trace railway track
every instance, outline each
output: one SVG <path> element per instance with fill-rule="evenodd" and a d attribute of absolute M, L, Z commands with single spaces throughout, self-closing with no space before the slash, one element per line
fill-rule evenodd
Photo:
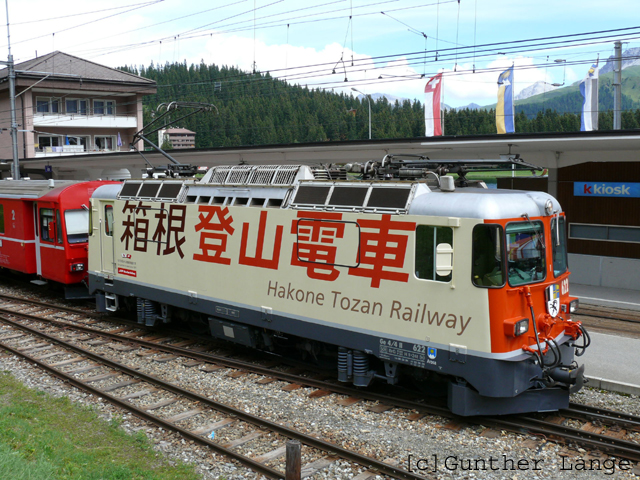
<path fill-rule="evenodd" d="M 285 473 L 266 464 L 285 456 L 287 439 L 297 440 L 308 449 L 302 457 L 313 460 L 306 462 L 302 469 L 304 475 L 310 475 L 341 459 L 367 469 L 359 475 L 363 479 L 382 474 L 393 478 L 420 479 L 424 476 L 410 473 L 379 460 L 361 455 L 325 441 L 218 402 L 160 379 L 88 351 L 70 342 L 61 340 L 54 334 L 59 332 L 46 333 L 38 329 L 2 315 L 0 321 L 12 329 L 0 329 L 2 348 L 26 359 L 59 378 L 81 389 L 103 398 L 123 409 L 162 428 L 176 432 L 187 439 L 208 447 L 266 477 L 277 479 L 284 478 Z M 276 441 L 282 444 L 254 457 L 242 453 L 242 448 L 260 438 L 268 438 L 270 447 Z M 242 436 L 227 440 L 223 434 L 221 441 L 214 441 L 215 432 L 233 424 L 235 432 L 243 432 Z M 184 412 L 167 417 L 160 413 L 163 407 L 179 402 L 184 403 Z M 164 399 L 143 407 L 136 406 L 136 400 L 153 394 Z M 201 418 L 197 422 L 205 425 L 195 430 L 181 425 L 197 415 Z M 91 340 L 82 334 L 73 336 L 77 340 Z M 220 367 L 210 364 L 204 367 L 214 370 Z M 110 383 L 104 387 L 99 385 L 111 379 Z M 38 321 L 30 317 L 29 322 Z M 258 448 L 254 443 L 251 450 Z"/>
<path fill-rule="evenodd" d="M 43 367 L 56 369 L 52 374 L 59 375 L 58 367 L 106 360 L 103 355 L 84 357 L 84 349 L 74 344 L 80 340 L 99 345 L 118 341 L 111 347 L 120 351 L 141 349 L 140 354 L 149 358 L 163 356 L 188 358 L 193 365 L 212 372 L 225 368 L 235 369 L 228 375 L 242 376 L 251 372 L 264 376 L 260 383 L 268 383 L 277 379 L 289 383 L 292 391 L 302 386 L 316 388 L 310 395 L 319 397 L 333 394 L 347 395 L 343 405 L 365 400 L 377 403 L 372 410 L 382 412 L 393 407 L 408 409 L 416 413 L 406 416 L 413 421 L 428 414 L 451 418 L 452 428 L 470 423 L 479 424 L 495 431 L 505 430 L 542 437 L 570 445 L 577 445 L 591 452 L 594 457 L 609 456 L 640 463 L 640 417 L 573 404 L 568 409 L 549 415 L 537 414 L 503 417 L 480 417 L 464 419 L 451 415 L 446 409 L 419 401 L 354 389 L 296 372 L 276 368 L 275 362 L 264 365 L 201 351 L 205 348 L 197 341 L 169 335 L 153 335 L 136 325 L 114 327 L 82 311 L 66 308 L 63 313 L 50 305 L 1 296 L 0 315 L 20 317 L 27 322 L 47 321 L 50 327 L 38 328 L 15 324 L 13 328 L 20 328 L 32 335 L 40 334 L 48 328 L 55 330 L 73 341 L 67 342 L 77 359 L 69 358 L 52 363 L 67 362 L 62 365 Z M 131 378 L 114 384 L 130 390 L 136 385 L 135 390 L 126 394 L 135 396 L 123 400 L 113 395 L 115 404 L 127 409 L 131 399 L 151 395 L 147 391 L 160 387 L 155 378 L 147 378 L 136 369 L 121 374 Z M 57 336 L 46 340 L 51 344 L 29 343 L 30 348 L 8 346 L 11 352 L 22 355 L 27 354 L 30 361 L 56 358 L 55 352 L 49 352 L 54 344 L 63 345 Z M 378 472 L 396 478 L 423 478 L 376 460 L 384 465 L 375 464 L 371 458 L 356 458 L 349 461 L 372 468 L 371 472 Z M 301 435 L 299 442 L 326 454 L 315 455 L 326 462 L 333 458 L 332 454 L 348 455 L 334 444 L 317 444 L 317 438 Z M 214 409 L 209 400 L 189 392 L 183 397 L 192 402 L 200 402 L 208 408 Z M 135 414 L 157 424 L 163 422 L 147 410 Z M 296 438 L 295 434 L 287 430 L 273 430 L 273 435 L 284 438 Z M 238 461 L 252 468 L 254 460 L 240 457 Z M 276 457 L 282 453 L 285 446 L 281 445 L 269 454 Z M 224 413 L 242 419 L 243 412 L 233 410 Z M 199 434 L 198 442 L 208 445 L 212 442 L 203 437 L 205 432 Z M 73 324 L 59 319 L 60 315 L 72 315 Z M 256 426 L 258 420 L 249 417 L 245 422 Z M 266 476 L 276 478 L 282 474 L 271 471 Z M 187 431 L 184 437 L 192 439 L 193 431 Z M 16 342 L 27 340 L 20 337 L 13 337 Z M 108 398 L 101 389 L 96 394 Z M 86 366 L 70 368 L 77 372 Z M 204 407 L 196 407 L 186 410 L 190 412 Z M 223 453 L 234 459 L 233 452 Z M 121 368 L 115 364 L 107 368 Z M 265 430 L 271 426 L 260 426 Z M 254 440 L 246 437 L 247 442 Z"/>
<path fill-rule="evenodd" d="M 587 328 L 604 333 L 613 333 L 625 336 L 640 338 L 640 311 L 631 310 L 609 307 L 581 304 L 573 318 L 582 322 Z"/>

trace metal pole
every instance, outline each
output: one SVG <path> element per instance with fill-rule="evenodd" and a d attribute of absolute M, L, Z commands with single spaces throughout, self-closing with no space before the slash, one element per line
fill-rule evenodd
<path fill-rule="evenodd" d="M 4 1 L 6 6 L 7 24 L 8 50 L 8 60 L 7 64 L 8 68 L 10 105 L 11 115 L 11 126 L 10 130 L 12 142 L 13 158 L 13 178 L 16 180 L 20 179 L 19 161 L 18 154 L 17 124 L 16 119 L 15 94 L 15 74 L 13 58 L 11 51 L 10 42 L 9 19 L 8 0 Z"/>
<path fill-rule="evenodd" d="M 621 113 L 622 109 L 621 102 L 621 83 L 622 43 L 616 40 L 614 50 L 614 76 L 613 80 L 614 96 L 614 109 L 613 130 L 621 130 Z"/>
<path fill-rule="evenodd" d="M 370 96 L 352 86 L 351 90 L 360 93 L 367 98 L 369 110 L 369 138 L 371 141 L 372 135 L 372 131 L 371 124 L 372 120 L 371 111 L 371 105 Z"/>
<path fill-rule="evenodd" d="M 369 138 L 371 141 L 372 135 L 372 126 L 371 121 L 372 123 L 371 110 L 371 103 L 369 95 L 367 95 L 368 104 L 369 108 Z"/>
<path fill-rule="evenodd" d="M 15 91 L 15 75 L 13 59 L 12 55 L 9 55 L 8 59 L 9 79 L 10 111 L 11 109 L 11 128 L 10 130 L 12 142 L 13 160 L 13 177 L 16 181 L 20 179 L 20 169 L 18 153 L 18 146 L 17 129 L 16 114 Z"/>

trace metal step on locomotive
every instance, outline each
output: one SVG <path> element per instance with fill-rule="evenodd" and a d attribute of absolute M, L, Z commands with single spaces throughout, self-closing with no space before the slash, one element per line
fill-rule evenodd
<path fill-rule="evenodd" d="M 427 159 L 388 155 L 381 161 L 326 168 L 302 166 L 231 166 L 211 168 L 201 180 L 149 179 L 99 187 L 92 197 L 92 230 L 89 241 L 89 284 L 102 311 L 134 310 L 140 323 L 188 322 L 217 338 L 282 354 L 301 352 L 312 362 L 332 362 L 339 380 L 365 387 L 375 380 L 391 383 L 411 382 L 428 390 L 445 385 L 450 409 L 460 415 L 501 414 L 566 408 L 570 393 L 582 388 L 584 371 L 574 360 L 589 344 L 587 332 L 570 317 L 578 302 L 569 293 L 565 218 L 557 201 L 547 193 L 489 189 L 481 182 L 467 180 L 468 171 L 504 168 L 505 162 L 438 162 Z M 512 157 L 506 167 L 535 168 Z"/>

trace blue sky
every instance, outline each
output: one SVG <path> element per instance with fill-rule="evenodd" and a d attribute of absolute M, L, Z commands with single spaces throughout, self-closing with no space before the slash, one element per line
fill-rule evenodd
<path fill-rule="evenodd" d="M 8 0 L 12 53 L 17 62 L 58 50 L 109 66 L 163 64 L 167 62 L 208 63 L 237 66 L 248 71 L 255 68 L 295 83 L 351 93 L 352 87 L 369 94 L 385 93 L 405 98 L 422 99 L 426 78 L 442 71 L 445 75 L 444 103 L 453 106 L 495 103 L 498 73 L 515 63 L 515 93 L 537 81 L 569 84 L 581 79 L 596 56 L 605 59 L 613 54 L 613 42 L 618 39 L 625 41 L 624 49 L 640 46 L 640 11 L 627 0 L 536 1 L 454 0 L 316 0 L 207 0 L 116 1 L 76 0 Z M 531 45 L 515 41 L 637 27 L 631 30 L 591 35 L 599 38 L 567 37 L 562 45 Z M 0 57 L 7 57 L 6 31 L 3 27 L 0 43 Z M 487 44 L 499 44 L 491 47 L 478 47 Z"/>

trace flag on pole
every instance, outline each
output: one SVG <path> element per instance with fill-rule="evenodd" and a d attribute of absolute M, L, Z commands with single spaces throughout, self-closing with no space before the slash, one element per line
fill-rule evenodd
<path fill-rule="evenodd" d="M 496 109 L 496 125 L 498 134 L 511 133 L 515 133 L 515 124 L 514 120 L 515 116 L 514 108 L 513 91 L 514 68 L 513 66 L 500 74 L 498 81 L 498 99 Z"/>
<path fill-rule="evenodd" d="M 120 147 L 122 146 L 122 141 L 121 139 L 120 132 L 118 132 L 117 137 L 117 146 Z"/>
<path fill-rule="evenodd" d="M 580 84 L 580 91 L 584 100 L 583 100 L 580 131 L 590 131 L 598 129 L 598 78 L 599 76 L 598 61 L 592 65 L 587 74 Z"/>
<path fill-rule="evenodd" d="M 441 107 L 441 99 L 442 73 L 439 73 L 428 81 L 425 87 L 425 101 L 424 105 L 425 125 L 425 136 L 442 136 Z"/>

